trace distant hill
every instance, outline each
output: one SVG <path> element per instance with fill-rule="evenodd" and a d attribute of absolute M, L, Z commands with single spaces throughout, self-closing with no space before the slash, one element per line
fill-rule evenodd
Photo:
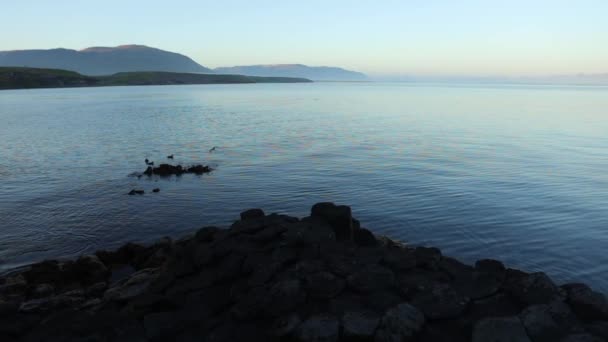
<path fill-rule="evenodd" d="M 33 50 L 0 51 L 0 66 L 46 68 L 71 70 L 86 75 L 108 75 L 120 72 L 149 71 L 183 72 L 190 73 L 211 73 L 211 70 L 202 66 L 186 56 L 180 54 L 140 45 L 125 45 L 116 47 L 93 47 L 78 51 L 67 49 Z"/>
<path fill-rule="evenodd" d="M 203 74 L 158 72 L 131 72 L 119 73 L 108 76 L 86 76 L 75 72 L 56 69 L 21 68 L 9 67 L 0 67 L 0 89 L 58 88 L 71 87 L 112 86 L 145 85 L 167 85 L 190 84 L 222 84 L 245 83 L 289 83 L 312 82 L 308 79 L 277 77 L 257 77 L 237 75 Z"/>
<path fill-rule="evenodd" d="M 336 67 L 315 67 L 298 64 L 279 64 L 275 65 L 254 65 L 246 66 L 224 67 L 214 69 L 215 72 L 220 73 L 240 74 L 254 76 L 279 77 L 302 77 L 317 81 L 366 81 L 369 79 L 365 74 Z"/>

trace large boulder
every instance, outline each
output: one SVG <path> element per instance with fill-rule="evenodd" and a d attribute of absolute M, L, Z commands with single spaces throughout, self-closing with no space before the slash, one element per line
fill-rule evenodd
<path fill-rule="evenodd" d="M 329 272 L 323 271 L 306 276 L 306 285 L 309 295 L 314 298 L 321 299 L 330 299 L 337 296 L 346 286 L 345 280 L 336 276 Z"/>
<path fill-rule="evenodd" d="M 241 220 L 257 219 L 262 218 L 266 215 L 262 209 L 255 208 L 257 209 L 251 209 L 241 212 L 240 215 Z"/>
<path fill-rule="evenodd" d="M 343 335 L 344 339 L 352 341 L 368 341 L 372 339 L 379 324 L 380 318 L 379 316 L 372 312 L 364 311 L 348 311 L 342 316 L 342 320 Z"/>
<path fill-rule="evenodd" d="M 389 269 L 380 265 L 370 265 L 355 272 L 347 278 L 347 284 L 354 291 L 362 293 L 368 293 L 382 290 L 393 287 L 395 284 L 395 277 L 393 272 Z"/>
<path fill-rule="evenodd" d="M 509 269 L 507 272 L 506 279 L 503 285 L 504 290 L 525 306 L 536 304 L 547 304 L 557 299 L 561 299 L 561 293 L 559 289 L 555 284 L 545 273 L 539 272 L 529 274 L 519 271 Z"/>
<path fill-rule="evenodd" d="M 461 295 L 450 286 L 446 284 L 437 284 L 429 289 L 418 293 L 412 300 L 412 304 L 421 310 L 429 319 L 442 319 L 455 317 L 464 312 L 469 303 L 470 299 Z"/>
<path fill-rule="evenodd" d="M 587 285 L 578 283 L 564 284 L 562 288 L 566 290 L 567 294 L 567 300 L 577 315 L 582 319 L 587 321 L 598 320 L 608 320 L 608 301 L 604 295 L 589 288 Z"/>
<path fill-rule="evenodd" d="M 413 306 L 407 303 L 402 303 L 388 310 L 382 318 L 376 332 L 375 339 L 376 342 L 396 342 L 413 341 L 416 335 L 422 328 L 425 322 L 425 317 L 420 311 Z"/>
<path fill-rule="evenodd" d="M 530 306 L 523 310 L 519 315 L 521 321 L 531 339 L 536 342 L 551 342 L 556 341 L 572 332 L 582 331 L 582 327 L 578 323 L 576 318 L 568 306 L 568 305 L 560 301 L 555 301 L 548 304 L 539 304 Z"/>
<path fill-rule="evenodd" d="M 338 206 L 330 202 L 322 202 L 314 205 L 311 209 L 311 217 L 321 218 L 331 225 L 335 232 L 336 239 L 339 241 L 348 240 L 353 240 L 354 236 L 353 231 L 354 230 L 351 209 L 350 207 L 342 205 Z"/>

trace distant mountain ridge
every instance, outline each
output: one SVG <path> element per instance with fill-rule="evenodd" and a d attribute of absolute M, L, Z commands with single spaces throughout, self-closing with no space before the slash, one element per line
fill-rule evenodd
<path fill-rule="evenodd" d="M 49 68 L 75 71 L 84 75 L 108 75 L 120 72 L 155 71 L 190 73 L 213 73 L 211 70 L 197 63 L 187 56 L 142 45 L 123 45 L 115 47 L 92 47 L 81 50 L 74 50 L 61 48 L 46 50 L 26 50 L 0 51 L 0 66 L 17 67 Z"/>
<path fill-rule="evenodd" d="M 215 72 L 225 74 L 240 74 L 250 76 L 277 77 L 298 77 L 307 78 L 316 81 L 366 81 L 370 79 L 365 74 L 337 67 L 315 66 L 309 66 L 301 64 L 271 64 L 267 65 L 251 65 L 228 67 L 220 67 L 213 70 Z"/>

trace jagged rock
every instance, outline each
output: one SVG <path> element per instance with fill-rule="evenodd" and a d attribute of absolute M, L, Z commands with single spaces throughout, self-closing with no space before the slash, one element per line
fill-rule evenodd
<path fill-rule="evenodd" d="M 300 247 L 304 246 L 317 245 L 322 242 L 335 241 L 336 239 L 336 235 L 331 226 L 326 223 L 314 223 L 309 220 L 301 220 L 303 221 L 291 224 L 284 234 L 284 238 L 286 245 L 293 247 Z"/>
<path fill-rule="evenodd" d="M 129 278 L 110 288 L 104 293 L 104 300 L 109 301 L 120 301 L 127 300 L 144 293 L 153 280 L 158 276 L 158 269 L 145 269 L 135 273 Z"/>
<path fill-rule="evenodd" d="M 261 209 L 250 209 L 240 213 L 240 216 L 241 220 L 245 220 L 262 218 L 265 217 L 265 212 Z"/>
<path fill-rule="evenodd" d="M 341 278 L 337 277 L 331 273 L 323 271 L 306 276 L 306 285 L 308 292 L 313 298 L 324 299 L 330 299 L 338 295 L 346 286 L 346 282 Z"/>
<path fill-rule="evenodd" d="M 430 319 L 441 319 L 455 317 L 463 313 L 469 303 L 470 299 L 461 295 L 450 286 L 446 284 L 439 284 L 434 286 L 430 289 L 419 293 L 412 299 L 412 304 L 418 308 Z"/>
<path fill-rule="evenodd" d="M 417 309 L 413 306 L 407 303 L 402 303 L 387 311 L 381 320 L 375 335 L 375 342 L 392 342 L 413 341 L 414 337 L 422 328 L 425 322 L 424 315 Z"/>
<path fill-rule="evenodd" d="M 353 221 L 350 207 L 341 205 L 342 206 L 337 206 L 333 203 L 327 202 L 322 202 L 314 205 L 311 209 L 311 217 L 317 217 L 322 219 L 331 225 L 334 230 L 337 241 L 348 240 L 353 240 Z"/>
<path fill-rule="evenodd" d="M 324 315 L 313 316 L 302 323 L 296 330 L 295 336 L 298 341 L 308 341 L 323 342 L 338 341 L 339 335 L 339 322 L 336 318 Z"/>
<path fill-rule="evenodd" d="M 547 304 L 556 299 L 560 298 L 560 292 L 558 288 L 546 274 L 540 272 L 528 274 L 517 271 L 508 270 L 507 277 L 503 286 L 504 290 L 525 305 L 542 304 Z"/>
<path fill-rule="evenodd" d="M 357 292 L 366 293 L 382 290 L 391 287 L 395 285 L 395 277 L 393 272 L 389 269 L 379 265 L 374 266 L 369 266 L 356 272 L 347 278 L 347 282 L 349 287 Z"/>
<path fill-rule="evenodd" d="M 472 301 L 469 308 L 467 316 L 473 321 L 488 317 L 495 317 L 514 316 L 520 314 L 520 309 L 518 304 L 513 302 L 513 300 L 504 293 L 498 293 L 498 294 L 485 298 Z"/>
<path fill-rule="evenodd" d="M 583 333 L 579 334 L 575 334 L 569 335 L 558 341 L 561 342 L 604 342 L 599 338 L 589 334 Z"/>
<path fill-rule="evenodd" d="M 598 320 L 608 320 L 608 301 L 603 294 L 594 291 L 584 284 L 576 283 L 564 285 L 561 287 L 567 291 L 567 300 L 577 315 L 582 319 L 587 321 Z"/>
<path fill-rule="evenodd" d="M 354 311 L 348 311 L 342 317 L 343 337 L 347 340 L 353 341 L 370 340 L 373 338 L 375 331 L 378 326 L 381 318 L 373 312 Z"/>
<path fill-rule="evenodd" d="M 488 318 L 478 321 L 473 329 L 472 342 L 531 342 L 530 338 L 527 335 L 525 330 L 518 317 L 495 317 L 491 318 Z"/>
<path fill-rule="evenodd" d="M 571 332 L 581 331 L 583 329 L 578 324 L 576 318 L 567 305 L 560 301 L 554 301 L 549 304 L 541 304 L 530 306 L 525 309 L 520 313 L 519 317 L 526 330 L 529 337 L 536 342 L 551 342 L 556 341 L 565 336 Z"/>
<path fill-rule="evenodd" d="M 22 303 L 19 308 L 19 311 L 23 313 L 37 313 L 66 308 L 72 308 L 80 306 L 85 301 L 84 292 L 81 290 L 74 290 L 55 296 L 37 299 L 30 300 Z"/>
<path fill-rule="evenodd" d="M 23 274 L 15 274 L 17 275 L 10 276 L 4 279 L 4 282 L 0 286 L 0 298 L 7 298 L 23 296 L 28 286 L 28 283 L 26 279 Z"/>

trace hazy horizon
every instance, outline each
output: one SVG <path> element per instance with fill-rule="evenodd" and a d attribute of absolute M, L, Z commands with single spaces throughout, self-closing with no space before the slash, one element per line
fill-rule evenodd
<path fill-rule="evenodd" d="M 268 1 L 247 2 L 234 0 L 221 3 L 178 0 L 168 3 L 157 1 L 132 1 L 128 3 L 112 0 L 100 4 L 82 3 L 72 0 L 62 0 L 51 3 L 31 0 L 4 4 L 5 13 L 27 14 L 27 19 L 20 15 L 8 15 L 0 24 L 3 32 L 19 32 L 3 39 L 0 50 L 68 48 L 77 50 L 93 46 L 115 46 L 129 44 L 141 44 L 187 55 L 202 65 L 211 68 L 238 65 L 277 64 L 301 64 L 317 66 L 336 66 L 365 73 L 373 77 L 388 78 L 418 76 L 487 77 L 525 77 L 608 73 L 608 45 L 600 43 L 608 41 L 608 23 L 603 15 L 608 12 L 608 2 L 593 0 L 580 1 L 574 5 L 566 1 L 536 0 L 533 4 L 520 0 L 503 3 L 492 1 L 470 0 L 447 4 L 439 1 L 411 1 L 406 3 L 388 0 L 366 4 L 354 4 L 341 0 L 328 3 L 315 0 L 307 3 L 291 2 L 278 4 Z"/>

